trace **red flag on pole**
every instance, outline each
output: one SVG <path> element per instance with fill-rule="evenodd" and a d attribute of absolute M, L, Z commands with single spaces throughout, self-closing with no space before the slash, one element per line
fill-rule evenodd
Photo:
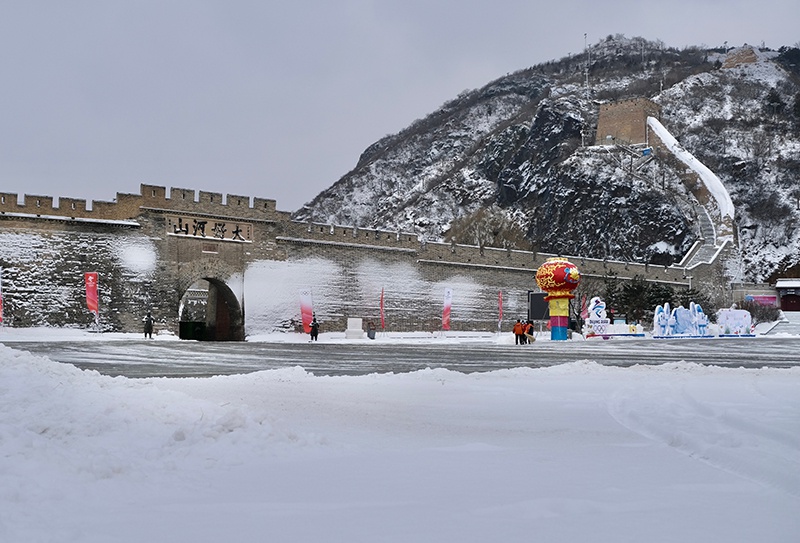
<path fill-rule="evenodd" d="M 313 303 L 310 289 L 305 289 L 300 291 L 301 316 L 304 332 L 308 334 L 311 330 L 311 324 L 313 317 Z"/>
<path fill-rule="evenodd" d="M 95 314 L 95 319 L 99 320 L 99 309 L 98 286 L 98 272 L 86 272 L 84 275 L 87 306 L 89 311 Z"/>
<path fill-rule="evenodd" d="M 450 329 L 450 318 L 452 299 L 452 289 L 446 287 L 445 291 L 444 304 L 442 320 L 442 329 L 446 331 Z"/>
<path fill-rule="evenodd" d="M 382 288 L 380 298 L 380 317 L 381 329 L 385 331 L 385 324 L 384 301 L 384 288 Z"/>
<path fill-rule="evenodd" d="M 503 317 L 503 300 L 502 291 L 498 291 L 498 310 L 499 314 L 498 321 L 498 329 L 500 329 Z"/>
<path fill-rule="evenodd" d="M 0 266 L 0 324 L 2 324 L 3 320 L 3 304 L 2 283 L 2 269 Z"/>

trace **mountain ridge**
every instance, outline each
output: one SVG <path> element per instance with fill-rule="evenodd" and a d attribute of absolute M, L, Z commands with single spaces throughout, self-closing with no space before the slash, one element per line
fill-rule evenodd
<path fill-rule="evenodd" d="M 585 56 L 572 56 L 530 67 L 499 78 L 478 89 L 466 91 L 400 132 L 382 138 L 364 150 L 353 169 L 292 215 L 293 219 L 413 232 L 425 239 L 668 265 L 680 260 L 702 235 L 694 216 L 697 200 L 681 179 L 681 170 L 658 158 L 636 162 L 636 171 L 629 151 L 618 145 L 595 145 L 599 105 L 628 98 L 648 97 L 662 108 L 662 121 L 682 145 L 717 174 L 730 193 L 737 212 L 735 224 L 739 245 L 726 268 L 731 281 L 761 282 L 792 271 L 800 265 L 800 157 L 800 110 L 800 74 L 796 73 L 796 47 L 767 52 L 748 46 L 728 51 L 695 47 L 677 50 L 656 42 L 616 35 L 592 45 Z"/>

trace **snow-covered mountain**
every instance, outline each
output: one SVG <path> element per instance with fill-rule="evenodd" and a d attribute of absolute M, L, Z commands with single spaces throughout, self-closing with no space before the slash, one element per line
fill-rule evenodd
<path fill-rule="evenodd" d="M 724 184 L 733 203 L 739 249 L 728 264 L 730 280 L 758 282 L 800 271 L 800 49 L 784 47 L 774 52 L 747 46 L 731 50 L 691 47 L 680 50 L 639 38 L 630 39 L 617 35 L 602 40 L 582 54 L 534 66 L 500 78 L 479 89 L 463 93 L 399 133 L 381 139 L 363 152 L 355 168 L 295 213 L 293 219 L 415 232 L 424 239 L 535 250 L 583 256 L 665 264 L 678 261 L 701 235 L 696 201 L 677 162 L 654 160 L 636 162 L 621 146 L 594 145 L 600 105 L 628 98 L 647 97 L 662 107 L 661 123 Z"/>

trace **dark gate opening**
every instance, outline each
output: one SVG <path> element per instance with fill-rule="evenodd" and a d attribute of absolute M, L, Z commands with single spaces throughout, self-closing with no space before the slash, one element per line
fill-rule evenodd
<path fill-rule="evenodd" d="M 244 329 L 244 318 L 242 309 L 235 295 L 225 283 L 217 279 L 205 278 L 191 286 L 184 295 L 181 301 L 181 310 L 179 330 L 179 338 L 206 341 L 241 341 L 245 340 Z"/>

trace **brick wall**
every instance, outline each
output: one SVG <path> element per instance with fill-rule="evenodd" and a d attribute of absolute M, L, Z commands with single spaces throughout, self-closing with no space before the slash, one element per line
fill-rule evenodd
<path fill-rule="evenodd" d="M 615 143 L 624 144 L 647 143 L 647 126 L 646 122 L 648 115 L 660 119 L 660 106 L 645 97 L 600 105 L 595 145 L 610 145 Z"/>

